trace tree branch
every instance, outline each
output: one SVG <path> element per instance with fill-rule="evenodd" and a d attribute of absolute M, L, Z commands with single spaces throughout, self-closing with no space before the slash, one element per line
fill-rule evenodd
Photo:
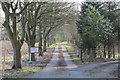
<path fill-rule="evenodd" d="M 28 7 L 31 3 L 27 3 L 29 4 L 26 4 L 24 8 L 18 13 L 15 14 L 18 16 Z"/>

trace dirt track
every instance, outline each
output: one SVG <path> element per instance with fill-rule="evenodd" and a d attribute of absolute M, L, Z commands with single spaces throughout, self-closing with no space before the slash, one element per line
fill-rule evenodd
<path fill-rule="evenodd" d="M 41 71 L 39 72 L 34 73 L 36 74 L 32 74 L 28 76 L 23 77 L 26 78 L 118 78 L 117 74 L 114 74 L 114 71 L 118 71 L 118 65 L 117 61 L 105 62 L 106 63 L 90 64 L 85 66 L 81 66 L 79 67 L 72 63 L 72 62 L 69 55 L 66 50 L 66 49 L 63 45 L 59 45 L 58 47 L 57 45 L 53 54 L 53 57 L 49 64 Z M 60 55 L 58 54 L 62 53 L 64 58 L 64 63 L 65 61 L 66 66 L 58 66 L 59 59 L 60 59 L 58 55 Z M 59 48 L 60 47 L 62 48 Z"/>

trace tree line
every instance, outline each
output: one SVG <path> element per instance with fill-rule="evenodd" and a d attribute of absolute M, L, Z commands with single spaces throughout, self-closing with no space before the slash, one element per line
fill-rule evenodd
<path fill-rule="evenodd" d="M 60 38 L 69 38 L 68 40 L 72 43 L 76 45 L 77 45 L 80 50 L 80 58 L 83 63 L 86 58 L 89 61 L 93 61 L 97 56 L 99 54 L 101 58 L 111 58 L 111 57 L 115 58 L 115 47 L 117 44 L 118 48 L 118 53 L 120 53 L 120 23 L 119 25 L 120 17 L 120 10 L 119 3 L 117 2 L 86 2 L 82 3 L 81 10 L 79 11 L 75 9 L 75 4 L 71 3 L 66 3 L 57 2 L 53 3 L 49 2 L 24 2 L 15 1 L 11 2 L 1 2 L 2 10 L 4 11 L 5 15 L 5 20 L 3 24 L 8 34 L 10 40 L 12 44 L 14 51 L 14 62 L 12 67 L 13 69 L 22 68 L 21 63 L 21 48 L 24 42 L 26 42 L 29 47 L 29 56 L 30 54 L 30 47 L 36 46 L 35 45 L 35 43 L 38 42 L 40 56 L 44 55 L 43 54 L 47 49 L 47 43 L 51 43 L 55 41 L 54 37 L 55 34 L 57 35 L 55 37 Z M 35 56 L 33 53 L 31 56 L 31 60 L 35 62 Z M 66 37 L 62 31 L 63 31 L 65 31 Z M 55 33 L 61 33 L 58 35 Z M 60 27 L 62 27 L 62 30 L 61 29 Z"/>
<path fill-rule="evenodd" d="M 1 2 L 2 10 L 4 11 L 5 15 L 5 19 L 3 25 L 5 28 L 8 34 L 10 40 L 12 44 L 14 52 L 14 54 L 13 58 L 14 58 L 13 62 L 14 62 L 12 67 L 13 69 L 22 68 L 21 63 L 21 48 L 24 42 L 26 42 L 29 48 L 29 56 L 30 54 L 30 47 L 36 46 L 35 45 L 35 43 L 38 42 L 39 44 L 39 53 L 41 57 L 46 50 L 47 39 L 48 40 L 52 39 L 51 38 L 51 34 L 50 34 L 55 28 L 59 28 L 60 27 L 66 23 L 69 23 L 71 20 L 71 13 L 73 9 L 73 5 L 75 4 L 66 3 L 62 3 L 58 2 L 59 3 L 43 2 L 20 2 L 17 0 L 18 1 L 5 2 Z M 33 54 L 31 54 L 31 60 L 34 61 L 35 61 L 35 55 Z"/>
<path fill-rule="evenodd" d="M 111 58 L 111 57 L 115 58 L 115 46 L 118 46 L 118 51 L 116 52 L 120 53 L 120 23 L 119 25 L 120 19 L 120 9 L 119 2 L 89 2 L 85 1 L 87 2 L 82 3 L 81 11 L 78 13 L 79 17 L 77 21 L 76 22 L 77 27 L 80 38 L 78 42 L 76 44 L 80 49 L 80 58 L 83 63 L 85 57 L 89 61 L 93 61 L 99 53 L 101 59 L 102 58 Z M 87 57 L 82 56 L 84 55 L 87 55 Z"/>

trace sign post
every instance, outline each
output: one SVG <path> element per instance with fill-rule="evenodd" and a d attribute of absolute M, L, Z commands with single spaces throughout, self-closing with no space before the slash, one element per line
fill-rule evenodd
<path fill-rule="evenodd" d="M 29 61 L 30 65 L 32 63 L 31 58 L 31 53 L 30 51 L 30 55 L 29 59 L 30 57 Z"/>
<path fill-rule="evenodd" d="M 32 64 L 31 54 L 38 53 L 39 53 L 39 48 L 37 47 L 30 47 L 30 56 L 29 63 Z"/>

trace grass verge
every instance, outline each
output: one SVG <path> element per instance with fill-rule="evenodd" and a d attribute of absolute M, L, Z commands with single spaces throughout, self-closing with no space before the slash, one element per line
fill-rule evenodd
<path fill-rule="evenodd" d="M 68 45 L 64 45 L 66 48 L 70 56 L 72 61 L 73 61 L 73 63 L 77 65 L 82 64 L 82 63 L 80 59 L 75 52 L 74 48 L 71 47 L 73 46 Z"/>
<path fill-rule="evenodd" d="M 29 74 L 32 73 L 42 70 L 42 68 L 40 67 L 24 67 L 21 69 L 15 69 L 17 70 L 13 69 L 5 69 L 4 74 L 4 76 L 2 77 L 9 78 L 15 78 L 24 76 Z"/>

